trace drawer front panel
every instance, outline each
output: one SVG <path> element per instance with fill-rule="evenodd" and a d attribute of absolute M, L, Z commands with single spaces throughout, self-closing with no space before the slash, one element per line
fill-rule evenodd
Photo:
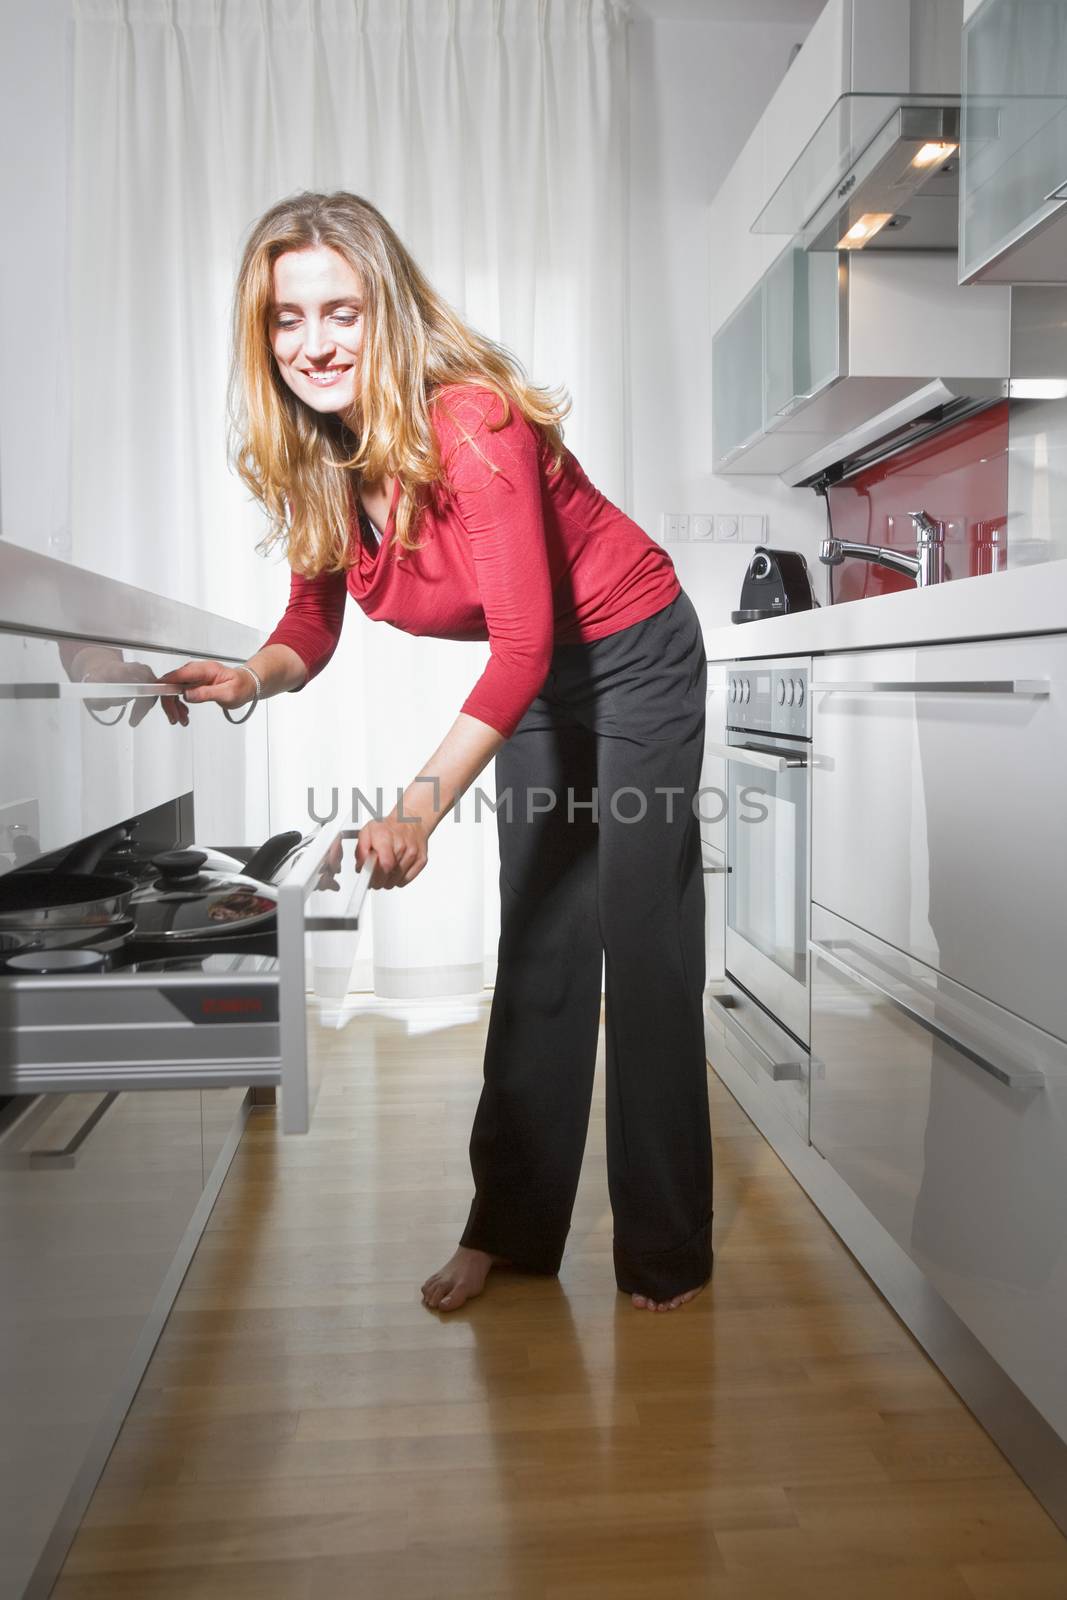
<path fill-rule="evenodd" d="M 1067 1050 L 1060 1041 L 1034 1029 L 817 905 L 812 917 L 812 1141 L 1040 1411 L 1067 1437 L 1067 1363 L 1063 1358 L 1063 1333 L 1067 1320 Z"/>
<path fill-rule="evenodd" d="M 1067 988 L 1061 976 L 1067 917 L 1067 722 L 1067 635 L 825 656 L 813 667 L 812 899 L 1048 1031 L 1067 1040 Z"/>

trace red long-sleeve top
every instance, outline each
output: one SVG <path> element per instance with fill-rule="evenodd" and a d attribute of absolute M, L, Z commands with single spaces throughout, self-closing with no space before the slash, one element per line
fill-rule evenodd
<path fill-rule="evenodd" d="M 337 646 L 348 592 L 367 615 L 416 635 L 490 642 L 490 660 L 460 709 L 509 737 L 544 682 L 555 644 L 589 641 L 610 635 L 663 609 L 681 590 L 669 553 L 595 489 L 570 451 L 553 473 L 550 449 L 513 404 L 502 428 L 503 404 L 493 390 L 473 385 L 453 385 L 438 391 L 432 414 L 446 475 L 419 516 L 416 533 L 422 547 L 398 559 L 392 534 L 400 488 L 396 487 L 384 537 L 375 551 L 362 540 L 355 508 L 350 522 L 348 571 L 309 579 L 294 572 L 287 612 L 266 642 L 286 644 L 303 659 L 311 679 L 326 665 Z"/>

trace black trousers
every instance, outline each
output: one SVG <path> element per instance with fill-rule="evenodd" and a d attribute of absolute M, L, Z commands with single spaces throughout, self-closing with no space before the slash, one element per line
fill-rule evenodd
<path fill-rule="evenodd" d="M 556 647 L 542 690 L 496 759 L 501 915 L 497 974 L 484 1061 L 484 1082 L 469 1145 L 476 1192 L 460 1243 L 503 1256 L 529 1271 L 559 1271 L 587 1137 L 599 1026 L 602 956 L 605 973 L 608 1183 L 614 1221 L 614 1263 L 618 1289 L 663 1299 L 703 1283 L 711 1272 L 712 1162 L 702 1003 L 705 976 L 704 895 L 698 818 L 694 809 L 702 763 L 706 688 L 705 648 L 696 611 L 684 591 L 656 615 L 600 640 Z"/>

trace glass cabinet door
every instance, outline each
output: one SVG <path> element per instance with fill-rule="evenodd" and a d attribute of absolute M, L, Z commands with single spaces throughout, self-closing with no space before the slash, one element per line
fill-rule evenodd
<path fill-rule="evenodd" d="M 993 266 L 999 257 L 1067 206 L 1067 0 L 985 0 L 967 23 L 963 39 L 963 96 L 960 191 L 960 280 L 966 281 Z M 1002 274 L 993 271 L 988 275 L 1014 281 L 1008 266 Z M 1067 268 L 1061 265 L 1054 277 L 1067 280 Z M 1035 275 L 1032 269 L 1020 272 L 1021 282 Z"/>
<path fill-rule="evenodd" d="M 763 310 L 763 279 L 713 336 L 713 464 L 717 470 L 747 444 L 759 436 L 763 428 L 764 315 Z"/>
<path fill-rule="evenodd" d="M 769 431 L 840 375 L 840 290 L 837 252 L 808 252 L 791 243 L 770 268 L 764 280 L 765 351 L 763 413 L 764 430 Z"/>

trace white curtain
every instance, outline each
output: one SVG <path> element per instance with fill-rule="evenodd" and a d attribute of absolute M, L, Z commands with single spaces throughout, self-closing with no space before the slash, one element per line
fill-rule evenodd
<path fill-rule="evenodd" d="M 231 288 L 244 234 L 262 210 L 294 190 L 345 188 L 372 200 L 391 221 L 441 292 L 478 328 L 512 348 L 537 382 L 566 384 L 575 402 L 566 438 L 597 484 L 619 504 L 629 504 L 627 305 L 627 17 L 613 0 L 76 0 L 71 196 L 72 556 L 75 562 L 269 630 L 285 601 L 288 570 L 253 553 L 263 522 L 225 462 L 225 400 Z M 394 787 L 412 777 L 448 728 L 485 658 L 486 646 L 411 639 L 366 621 L 350 604 L 342 646 L 324 677 L 275 711 L 272 810 L 279 823 L 306 822 L 306 789 Z M 491 818 L 438 827 L 427 872 L 409 889 L 375 897 L 375 960 L 384 992 L 430 992 L 469 987 L 495 943 L 495 846 Z"/>

